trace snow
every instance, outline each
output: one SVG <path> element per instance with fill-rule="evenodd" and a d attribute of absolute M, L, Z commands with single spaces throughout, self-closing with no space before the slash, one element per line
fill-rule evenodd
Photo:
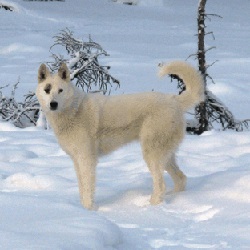
<path fill-rule="evenodd" d="M 72 161 L 59 147 L 52 131 L 35 128 L 19 129 L 8 123 L 0 121 L 0 249 L 6 250 L 15 249 L 150 249 L 250 249 L 250 131 L 238 133 L 230 131 L 209 131 L 200 136 L 187 135 L 177 154 L 179 164 L 188 177 L 187 190 L 178 194 L 172 194 L 173 184 L 169 176 L 165 174 L 168 190 L 164 203 L 158 206 L 150 206 L 148 201 L 151 193 L 152 181 L 146 165 L 143 161 L 138 143 L 133 143 L 101 159 L 97 168 L 96 201 L 98 211 L 87 211 L 80 204 L 77 183 Z M 90 33 L 93 40 L 99 43 L 111 55 L 102 59 L 103 63 L 111 66 L 111 73 L 121 82 L 121 88 L 111 94 L 118 94 L 153 90 L 177 93 L 176 84 L 170 83 L 169 79 L 159 80 L 156 75 L 158 64 L 164 61 L 183 60 L 196 51 L 196 15 L 198 1 L 190 0 L 188 5 L 182 0 L 138 0 L 134 6 L 125 5 L 111 0 L 74 0 L 62 2 L 32 2 L 19 0 L 5 1 L 0 0 L 0 3 L 10 3 L 14 8 L 13 12 L 0 9 L 0 28 L 1 32 L 0 51 L 0 86 L 15 84 L 20 75 L 20 83 L 17 92 L 19 98 L 36 88 L 37 70 L 40 64 L 50 60 L 49 48 L 53 43 L 53 36 L 66 27 L 72 29 L 77 37 L 87 41 Z M 216 50 L 209 51 L 207 55 L 210 63 L 220 60 L 208 70 L 217 85 L 209 84 L 209 88 L 233 113 L 239 119 L 249 118 L 249 70 L 250 64 L 248 43 L 250 36 L 246 25 L 249 21 L 249 0 L 241 0 L 240 9 L 238 0 L 210 0 L 207 4 L 207 12 L 222 15 L 223 19 L 212 18 L 207 24 L 209 31 L 214 31 L 215 41 L 209 35 L 206 39 L 207 47 L 216 46 Z M 191 60 L 192 65 L 197 63 Z"/>
<path fill-rule="evenodd" d="M 17 130 L 6 123 L 1 123 L 0 126 L 7 128 L 1 132 L 0 159 L 0 167 L 1 171 L 0 176 L 0 244 L 0 249 L 112 249 L 121 242 L 121 233 L 118 226 L 96 212 L 89 212 L 82 208 L 79 202 L 76 178 L 71 161 L 59 147 L 51 131 L 46 131 L 35 129 L 31 131 L 27 130 Z"/>

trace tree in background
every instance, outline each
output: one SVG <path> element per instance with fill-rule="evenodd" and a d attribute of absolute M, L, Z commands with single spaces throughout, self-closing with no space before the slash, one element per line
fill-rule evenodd
<path fill-rule="evenodd" d="M 205 20 L 208 19 L 210 20 L 210 16 L 220 17 L 219 15 L 213 14 L 206 14 L 205 7 L 207 0 L 199 0 L 198 9 L 198 16 L 197 20 L 198 28 L 198 51 L 193 55 L 198 61 L 198 66 L 204 81 L 205 87 L 205 101 L 199 104 L 195 109 L 195 119 L 187 122 L 187 131 L 191 133 L 200 135 L 204 132 L 212 129 L 213 128 L 221 127 L 223 130 L 230 129 L 238 131 L 241 131 L 249 127 L 250 120 L 246 119 L 241 121 L 235 119 L 234 115 L 232 113 L 212 92 L 207 89 L 207 78 L 213 81 L 212 77 L 208 74 L 207 69 L 215 63 L 215 62 L 209 65 L 206 61 L 206 53 L 216 47 L 205 48 L 205 36 L 209 34 L 213 36 L 213 32 L 206 32 L 205 29 L 206 27 Z M 173 75 L 171 77 L 178 80 L 178 88 L 180 89 L 180 93 L 185 90 L 185 85 L 182 80 L 177 77 L 179 76 Z"/>
<path fill-rule="evenodd" d="M 18 102 L 15 98 L 15 94 L 17 87 L 18 89 L 19 79 L 16 84 L 13 85 L 10 96 L 9 97 L 4 95 L 2 91 L 5 88 L 9 86 L 0 87 L 0 116 L 2 120 L 7 121 L 12 123 L 16 126 L 22 128 L 29 126 L 33 126 L 36 125 L 36 122 L 38 118 L 39 106 L 39 104 L 34 93 L 31 92 L 24 96 L 24 101 L 20 102 Z"/>
<path fill-rule="evenodd" d="M 47 63 L 52 72 L 55 72 L 59 67 L 62 62 L 65 62 L 69 67 L 71 74 L 71 80 L 84 91 L 88 92 L 95 91 L 99 91 L 105 94 L 109 94 L 113 87 L 119 87 L 119 81 L 110 74 L 109 71 L 110 67 L 101 65 L 99 62 L 99 56 L 108 56 L 108 53 L 97 43 L 92 41 L 90 38 L 88 42 L 73 38 L 73 32 L 68 29 L 65 29 L 55 36 L 55 41 L 50 50 L 54 49 L 55 47 L 59 45 L 64 47 L 66 51 L 66 55 L 57 54 L 51 51 L 53 60 L 55 61 Z M 2 90 L 9 86 L 0 87 L 0 118 L 3 120 L 8 121 L 21 128 L 37 125 L 47 128 L 47 123 L 45 117 L 40 110 L 40 106 L 34 93 L 29 93 L 24 96 L 24 100 L 20 102 L 16 100 L 15 95 L 16 89 L 18 88 L 19 80 L 13 87 L 10 96 L 8 97 L 4 95 Z"/>
<path fill-rule="evenodd" d="M 198 134 L 200 134 L 208 130 L 208 123 L 207 102 L 207 78 L 208 74 L 207 73 L 207 69 L 205 55 L 206 54 L 204 42 L 205 32 L 205 19 L 206 15 L 205 12 L 205 8 L 206 0 L 200 0 L 198 8 L 198 16 L 197 20 L 198 28 L 198 50 L 197 54 L 199 69 L 203 78 L 203 80 L 205 87 L 205 101 L 199 104 L 199 105 L 196 109 L 196 118 L 199 122 L 199 126 L 195 132 Z"/>
<path fill-rule="evenodd" d="M 49 62 L 47 63 L 52 72 L 57 71 L 63 61 L 66 63 L 70 71 L 70 76 L 72 81 L 75 81 L 76 85 L 86 92 L 93 91 L 99 91 L 105 94 L 110 93 L 112 88 L 115 87 L 115 88 L 119 87 L 119 81 L 110 74 L 109 73 L 110 66 L 106 66 L 100 65 L 99 60 L 99 56 L 109 56 L 107 52 L 97 43 L 95 42 L 89 37 L 88 43 L 73 37 L 73 32 L 68 29 L 64 29 L 59 34 L 54 37 L 55 40 L 54 45 L 50 48 L 52 54 L 53 62 Z M 57 46 L 61 46 L 65 48 L 66 54 L 57 54 L 52 51 Z"/>

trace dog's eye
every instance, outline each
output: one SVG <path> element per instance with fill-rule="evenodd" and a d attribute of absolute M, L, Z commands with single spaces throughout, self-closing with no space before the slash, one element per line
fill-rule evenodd
<path fill-rule="evenodd" d="M 59 89 L 58 92 L 58 93 L 62 93 L 63 91 L 63 89 Z"/>
<path fill-rule="evenodd" d="M 50 94 L 50 90 L 52 90 L 50 88 L 46 88 L 44 91 L 47 93 L 45 94 Z"/>
<path fill-rule="evenodd" d="M 50 92 L 52 88 L 51 84 L 48 84 L 46 85 L 44 90 L 46 94 L 50 94 Z"/>

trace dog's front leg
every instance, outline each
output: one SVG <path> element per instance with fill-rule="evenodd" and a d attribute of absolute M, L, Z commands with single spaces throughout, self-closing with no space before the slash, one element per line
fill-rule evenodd
<path fill-rule="evenodd" d="M 82 192 L 83 194 L 82 188 L 83 184 L 82 186 L 82 180 L 80 176 L 80 172 L 78 162 L 76 158 L 70 157 L 73 159 L 75 172 L 77 177 L 78 185 L 79 193 L 81 201 L 82 199 Z"/>
<path fill-rule="evenodd" d="M 82 156 L 78 156 L 77 159 L 74 160 L 75 168 L 78 180 L 79 190 L 81 202 L 84 207 L 88 209 L 94 209 L 94 203 L 95 183 L 95 174 L 97 162 L 95 158 L 91 155 L 87 157 Z"/>

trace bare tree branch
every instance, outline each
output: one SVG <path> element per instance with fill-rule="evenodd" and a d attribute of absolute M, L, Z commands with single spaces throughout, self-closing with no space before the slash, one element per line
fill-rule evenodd
<path fill-rule="evenodd" d="M 10 95 L 10 97 L 5 97 L 2 92 L 3 87 L 0 88 L 0 116 L 3 120 L 8 121 L 12 123 L 16 126 L 21 128 L 33 125 L 36 125 L 36 122 L 39 109 L 39 104 L 36 98 L 34 93 L 29 93 L 29 94 L 25 96 L 25 100 L 22 102 L 17 102 L 15 97 L 16 89 L 18 88 L 19 80 L 13 86 Z M 8 85 L 4 86 L 8 88 Z"/>
<path fill-rule="evenodd" d="M 110 93 L 113 83 L 116 87 L 119 87 L 119 81 L 111 75 L 110 75 L 108 71 L 111 68 L 108 66 L 103 66 L 99 64 L 98 58 L 101 56 L 108 56 L 108 53 L 97 43 L 92 41 L 90 36 L 88 43 L 73 37 L 73 32 L 67 28 L 61 31 L 58 35 L 54 36 L 55 41 L 50 50 L 52 54 L 53 62 L 49 62 L 47 63 L 49 67 L 52 71 L 56 71 L 59 67 L 62 62 L 66 62 L 70 70 L 70 76 L 72 81 L 75 80 L 75 84 L 87 92 L 92 91 L 100 91 L 105 94 Z M 66 55 L 67 59 L 62 55 L 57 55 L 51 51 L 56 47 L 54 46 L 63 46 L 67 53 Z"/>

